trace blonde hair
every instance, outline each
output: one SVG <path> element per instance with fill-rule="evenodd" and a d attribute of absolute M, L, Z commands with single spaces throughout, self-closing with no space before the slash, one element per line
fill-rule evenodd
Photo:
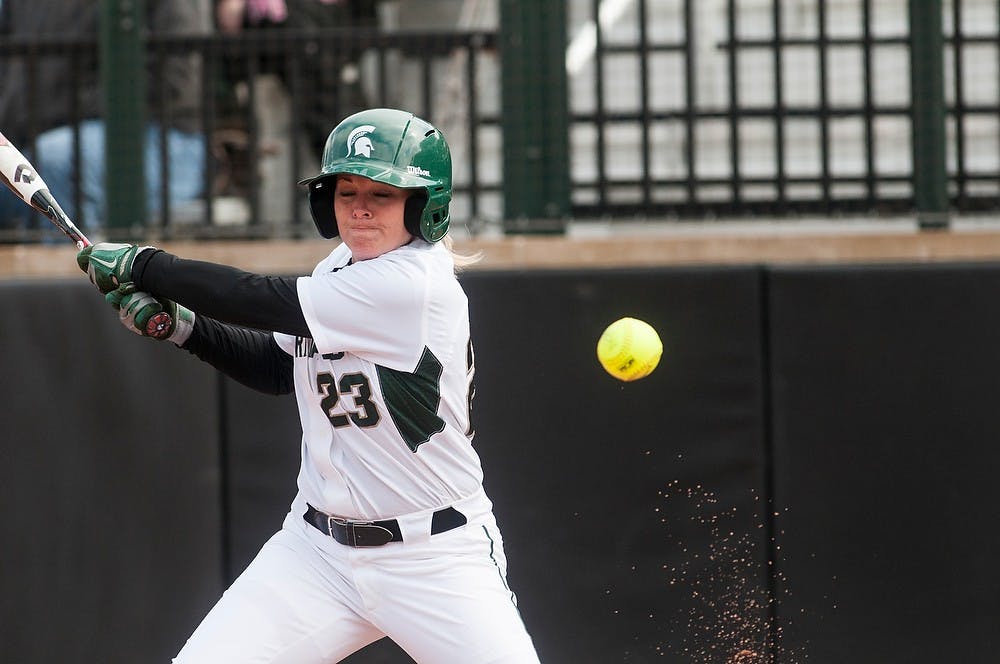
<path fill-rule="evenodd" d="M 445 248 L 452 257 L 454 264 L 456 273 L 460 272 L 465 268 L 479 262 L 483 257 L 483 253 L 481 250 L 471 254 L 458 253 L 454 248 L 454 241 L 450 235 L 446 235 L 441 241 Z"/>

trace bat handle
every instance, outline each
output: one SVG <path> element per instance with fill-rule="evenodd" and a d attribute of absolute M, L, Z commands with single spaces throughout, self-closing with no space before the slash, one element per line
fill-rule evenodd
<path fill-rule="evenodd" d="M 65 225 L 66 226 L 60 225 L 60 227 L 75 243 L 79 251 L 94 244 L 64 215 Z"/>

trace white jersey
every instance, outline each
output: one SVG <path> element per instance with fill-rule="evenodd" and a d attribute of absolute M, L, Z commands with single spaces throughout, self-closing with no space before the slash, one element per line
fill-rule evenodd
<path fill-rule="evenodd" d="M 317 265 L 311 276 L 297 279 L 297 294 L 313 339 L 275 333 L 277 344 L 294 358 L 294 382 L 302 429 L 302 461 L 298 479 L 299 497 L 325 513 L 356 519 L 376 520 L 449 505 L 480 490 L 483 478 L 480 460 L 471 443 L 470 396 L 473 368 L 467 297 L 455 277 L 452 256 L 444 246 L 414 239 L 411 243 L 373 259 L 352 263 L 349 249 L 343 243 Z"/>

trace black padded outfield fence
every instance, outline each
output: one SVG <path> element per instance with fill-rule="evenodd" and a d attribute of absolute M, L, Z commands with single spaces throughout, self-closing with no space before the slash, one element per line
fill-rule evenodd
<path fill-rule="evenodd" d="M 544 662 L 716 662 L 745 650 L 780 663 L 849 661 L 864 664 L 988 663 L 994 660 L 998 598 L 996 512 L 991 476 L 1000 426 L 993 403 L 1000 360 L 993 332 L 1000 323 L 1000 265 L 982 263 L 470 272 L 461 277 L 470 298 L 477 366 L 476 439 L 510 560 L 509 579 Z M 183 351 L 127 334 L 88 283 L 78 280 L 2 282 L 0 339 L 8 350 L 0 399 L 5 430 L 0 480 L 0 523 L 6 536 L 0 568 L 1 661 L 34 663 L 166 661 L 280 522 L 294 492 L 300 434 L 293 400 L 260 395 L 224 379 Z M 666 349 L 659 368 L 646 379 L 626 385 L 607 376 L 595 358 L 595 341 L 607 323 L 627 313 L 658 328 Z M 378 643 L 349 658 L 351 662 L 401 664 L 410 661 L 390 643 Z"/>

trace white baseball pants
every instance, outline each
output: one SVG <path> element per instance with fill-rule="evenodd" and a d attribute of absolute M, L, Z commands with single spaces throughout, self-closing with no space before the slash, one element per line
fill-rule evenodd
<path fill-rule="evenodd" d="M 281 531 L 275 534 L 209 613 L 174 660 L 174 664 L 331 664 L 387 635 L 419 664 L 537 664 L 539 659 L 517 609 L 515 596 L 506 583 L 506 563 L 501 536 L 491 511 L 470 519 L 467 525 L 432 536 L 408 538 L 379 547 L 355 548 L 344 546 L 303 521 L 297 500 Z"/>

